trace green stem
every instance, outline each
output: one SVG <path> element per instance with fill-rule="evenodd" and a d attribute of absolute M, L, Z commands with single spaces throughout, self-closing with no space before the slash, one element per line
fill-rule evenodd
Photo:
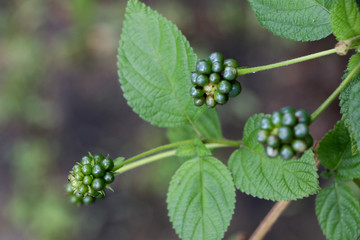
<path fill-rule="evenodd" d="M 126 165 L 119 169 L 115 171 L 115 174 L 120 174 L 130 170 L 147 164 L 166 158 L 177 155 L 176 154 L 176 150 L 177 149 L 171 150 L 159 153 L 155 155 L 147 157 L 135 162 Z M 205 144 L 209 149 L 227 147 L 231 146 L 235 146 L 234 142 L 230 141 L 231 142 L 230 146 L 229 144 L 219 143 L 209 143 Z"/>
<path fill-rule="evenodd" d="M 311 118 L 311 122 L 312 122 L 329 106 L 336 98 L 340 93 L 352 79 L 353 77 L 357 72 L 360 68 L 360 62 L 348 75 L 342 82 L 338 87 L 322 104 L 312 113 Z"/>
<path fill-rule="evenodd" d="M 124 166 L 125 165 L 130 163 L 136 160 L 151 154 L 168 149 L 183 145 L 190 144 L 194 141 L 192 140 L 184 140 L 186 141 L 182 141 L 169 144 L 157 147 L 150 150 L 144 152 L 133 157 L 128 159 L 117 166 L 118 167 L 113 169 L 116 170 Z"/>
<path fill-rule="evenodd" d="M 237 71 L 239 76 L 260 71 L 267 70 L 284 66 L 286 66 L 297 63 L 317 58 L 335 53 L 337 52 L 334 48 L 328 50 L 316 53 L 301 57 L 289 60 L 276 63 L 272 64 L 266 65 L 250 68 L 238 68 Z"/>

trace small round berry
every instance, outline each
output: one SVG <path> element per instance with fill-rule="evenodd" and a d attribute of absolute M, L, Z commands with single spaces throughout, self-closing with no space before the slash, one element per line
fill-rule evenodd
<path fill-rule="evenodd" d="M 266 155 L 270 158 L 274 158 L 278 156 L 279 154 L 279 152 L 277 148 L 272 148 L 274 147 L 267 146 L 266 149 Z"/>
<path fill-rule="evenodd" d="M 292 158 L 294 156 L 294 152 L 291 147 L 287 145 L 283 145 L 280 150 L 280 155 L 284 160 L 288 160 Z"/>
<path fill-rule="evenodd" d="M 96 196 L 96 200 L 103 200 L 105 198 L 105 194 L 102 193 Z"/>
<path fill-rule="evenodd" d="M 75 174 L 74 176 L 76 180 L 81 181 L 83 180 L 84 174 L 80 172 L 80 173 Z"/>
<path fill-rule="evenodd" d="M 207 76 L 203 74 L 202 74 L 198 76 L 196 80 L 197 87 L 198 86 L 203 87 L 207 84 L 209 83 L 209 79 L 208 76 Z"/>
<path fill-rule="evenodd" d="M 307 148 L 309 148 L 313 146 L 313 137 L 309 134 L 305 136 L 304 139 L 305 142 L 307 146 Z"/>
<path fill-rule="evenodd" d="M 82 202 L 82 197 L 81 196 L 79 197 L 80 196 L 70 195 L 69 199 L 71 203 L 76 204 L 81 204 Z"/>
<path fill-rule="evenodd" d="M 287 107 L 283 107 L 280 111 L 283 113 L 290 113 L 295 114 L 295 111 L 297 111 L 293 108 L 289 106 L 285 106 Z"/>
<path fill-rule="evenodd" d="M 309 134 L 309 126 L 308 128 L 307 124 L 303 123 L 298 123 L 300 124 L 295 125 L 294 130 L 294 134 L 296 138 L 303 138 L 307 135 Z"/>
<path fill-rule="evenodd" d="M 67 183 L 65 186 L 65 191 L 68 193 L 72 193 L 73 191 L 72 186 L 71 188 L 71 183 Z"/>
<path fill-rule="evenodd" d="M 82 194 L 84 194 L 88 192 L 88 186 L 84 184 L 83 184 L 78 188 L 78 192 Z"/>
<path fill-rule="evenodd" d="M 227 95 L 221 93 L 217 91 L 214 94 L 214 98 L 217 103 L 222 104 L 227 104 L 225 103 L 229 100 L 228 99 Z"/>
<path fill-rule="evenodd" d="M 95 164 L 92 170 L 92 174 L 95 178 L 99 178 L 104 176 L 105 174 L 105 169 L 99 164 Z"/>
<path fill-rule="evenodd" d="M 199 98 L 194 98 L 194 105 L 199 107 L 203 105 L 205 101 L 205 98 L 203 97 Z"/>
<path fill-rule="evenodd" d="M 77 189 L 81 186 L 82 182 L 81 181 L 73 180 L 71 183 L 71 185 L 73 189 Z"/>
<path fill-rule="evenodd" d="M 92 178 L 93 180 L 92 176 L 85 176 L 83 179 L 83 184 L 90 185 L 92 182 Z"/>
<path fill-rule="evenodd" d="M 219 74 L 217 73 L 211 73 L 209 76 L 209 82 L 214 84 L 218 84 L 220 82 L 221 78 Z"/>
<path fill-rule="evenodd" d="M 195 98 L 199 98 L 203 96 L 204 94 L 204 90 L 202 89 L 200 89 L 195 86 L 193 86 L 192 88 L 191 86 L 190 93 L 191 97 Z"/>
<path fill-rule="evenodd" d="M 91 187 L 92 185 L 92 188 L 96 191 L 100 191 L 104 189 L 106 184 L 105 185 L 105 180 L 102 178 L 95 178 L 93 181 Z"/>
<path fill-rule="evenodd" d="M 209 61 L 205 60 L 201 60 L 197 63 L 196 68 L 197 72 L 201 74 L 210 74 L 211 72 L 212 66 L 211 68 L 211 63 Z"/>
<path fill-rule="evenodd" d="M 93 156 L 95 157 L 94 158 L 96 162 L 100 163 L 105 157 L 101 154 L 97 154 Z"/>
<path fill-rule="evenodd" d="M 277 111 L 273 113 L 271 117 L 272 122 L 276 127 L 280 127 L 282 125 L 282 121 L 283 115 L 280 111 Z"/>
<path fill-rule="evenodd" d="M 271 147 L 276 148 L 278 148 L 280 145 L 280 141 L 278 137 L 273 135 L 270 135 L 267 139 L 266 144 Z"/>
<path fill-rule="evenodd" d="M 278 136 L 281 142 L 284 143 L 290 143 L 293 138 L 294 135 L 292 129 L 290 127 L 284 126 L 282 127 L 280 127 L 278 132 Z"/>
<path fill-rule="evenodd" d="M 196 80 L 199 74 L 196 72 L 192 72 L 191 75 L 190 80 L 191 78 L 191 82 L 194 84 L 198 84 L 196 82 Z"/>
<path fill-rule="evenodd" d="M 109 184 L 113 182 L 115 178 L 113 173 L 111 172 L 107 172 L 103 178 L 105 181 L 105 182 Z"/>
<path fill-rule="evenodd" d="M 92 172 L 92 168 L 91 164 L 84 164 L 81 169 L 83 174 L 87 176 L 91 174 Z"/>
<path fill-rule="evenodd" d="M 81 161 L 81 162 L 83 165 L 87 164 L 91 164 L 92 159 L 88 156 L 84 156 Z"/>
<path fill-rule="evenodd" d="M 240 94 L 242 89 L 241 85 L 238 81 L 234 81 L 232 84 L 232 87 L 229 93 L 229 97 L 235 97 Z"/>
<path fill-rule="evenodd" d="M 260 128 L 264 130 L 269 130 L 270 132 L 273 128 L 273 125 L 270 119 L 266 117 L 265 117 L 261 119 L 260 124 Z"/>
<path fill-rule="evenodd" d="M 113 160 L 112 160 L 109 158 L 105 158 L 101 163 L 102 167 L 106 170 L 104 171 L 111 171 L 113 169 L 114 165 Z"/>
<path fill-rule="evenodd" d="M 307 145 L 305 141 L 298 139 L 296 139 L 292 141 L 291 146 L 293 150 L 299 153 L 303 153 L 307 149 Z"/>
<path fill-rule="evenodd" d="M 218 91 L 221 93 L 226 94 L 230 92 L 232 88 L 232 84 L 229 81 L 223 80 L 219 83 L 218 87 Z"/>
<path fill-rule="evenodd" d="M 210 54 L 209 59 L 212 63 L 217 62 L 223 62 L 224 60 L 224 58 L 222 54 L 218 52 L 214 52 Z"/>
<path fill-rule="evenodd" d="M 221 73 L 224 69 L 224 65 L 220 62 L 213 62 L 212 65 L 212 72 L 217 73 Z"/>
<path fill-rule="evenodd" d="M 223 78 L 227 80 L 231 80 L 229 81 L 236 79 L 237 75 L 237 69 L 233 67 L 225 67 L 223 74 Z"/>
<path fill-rule="evenodd" d="M 230 67 L 237 68 L 238 66 L 238 64 L 236 60 L 232 59 L 227 59 L 225 60 L 224 61 L 224 65 Z"/>
<path fill-rule="evenodd" d="M 296 119 L 297 118 L 299 123 L 304 123 L 308 125 L 310 124 L 311 120 L 311 116 L 307 111 L 303 109 L 300 109 L 295 112 Z"/>
<path fill-rule="evenodd" d="M 293 126 L 297 123 L 297 119 L 295 115 L 293 113 L 287 112 L 283 114 L 282 123 L 282 125 L 287 126 Z"/>
<path fill-rule="evenodd" d="M 95 200 L 95 198 L 91 196 L 87 196 L 83 198 L 83 203 L 87 205 L 88 205 L 92 204 Z"/>
<path fill-rule="evenodd" d="M 206 100 L 206 104 L 208 108 L 212 108 L 216 106 L 216 102 L 213 96 L 209 95 L 208 97 L 207 95 L 205 102 Z"/>
<path fill-rule="evenodd" d="M 94 190 L 93 188 L 89 186 L 88 189 L 88 193 L 90 196 L 94 196 L 94 197 L 100 194 L 99 193 L 99 192 Z"/>
<path fill-rule="evenodd" d="M 257 141 L 263 144 L 266 143 L 267 139 L 269 135 L 269 132 L 265 130 L 259 130 L 257 136 Z"/>
<path fill-rule="evenodd" d="M 81 166 L 78 164 L 77 164 L 73 166 L 72 173 L 75 174 L 82 172 L 81 171 Z"/>

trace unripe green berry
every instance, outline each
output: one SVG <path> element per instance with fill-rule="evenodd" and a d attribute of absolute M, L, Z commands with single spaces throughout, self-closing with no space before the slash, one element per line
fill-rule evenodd
<path fill-rule="evenodd" d="M 83 165 L 87 164 L 91 164 L 92 159 L 88 156 L 84 156 L 81 161 L 81 162 Z"/>
<path fill-rule="evenodd" d="M 272 122 L 276 127 L 280 127 L 282 124 L 283 113 L 279 112 L 281 111 L 277 111 L 273 113 L 271 117 Z"/>
<path fill-rule="evenodd" d="M 270 135 L 267 139 L 266 144 L 271 147 L 276 148 L 278 148 L 280 145 L 280 141 L 278 137 L 273 135 Z"/>
<path fill-rule="evenodd" d="M 277 148 L 272 148 L 274 147 L 267 146 L 266 149 L 266 155 L 270 158 L 274 158 L 278 156 L 279 154 L 279 152 Z"/>
<path fill-rule="evenodd" d="M 81 181 L 83 180 L 84 174 L 80 172 L 80 173 L 75 174 L 74 176 L 76 180 Z"/>
<path fill-rule="evenodd" d="M 232 84 L 229 81 L 224 80 L 220 81 L 220 82 L 218 86 L 218 91 L 221 93 L 226 94 L 230 92 L 232 88 Z"/>
<path fill-rule="evenodd" d="M 83 184 L 78 188 L 78 192 L 82 194 L 84 194 L 88 192 L 88 186 L 84 184 Z"/>
<path fill-rule="evenodd" d="M 68 193 L 72 193 L 73 191 L 72 187 L 70 182 L 66 184 L 65 187 L 65 191 Z"/>
<path fill-rule="evenodd" d="M 72 173 L 75 174 L 82 172 L 81 171 L 81 166 L 77 164 L 73 166 Z"/>
<path fill-rule="evenodd" d="M 281 142 L 284 143 L 290 143 L 293 138 L 294 134 L 292 129 L 290 127 L 284 126 L 282 127 L 280 127 L 278 132 L 278 136 Z"/>
<path fill-rule="evenodd" d="M 304 153 L 307 148 L 306 142 L 302 140 L 298 139 L 296 139 L 292 141 L 291 146 L 293 150 L 299 153 Z"/>
<path fill-rule="evenodd" d="M 304 123 L 301 123 L 297 124 L 294 128 L 294 134 L 296 138 L 303 138 L 307 135 L 309 134 L 309 130 L 308 126 Z"/>
<path fill-rule="evenodd" d="M 217 73 L 211 73 L 209 77 L 209 82 L 214 84 L 218 84 L 220 82 L 221 78 L 219 74 Z"/>
<path fill-rule="evenodd" d="M 199 107 L 203 105 L 205 101 L 205 98 L 203 97 L 199 98 L 194 98 L 194 105 Z"/>
<path fill-rule="evenodd" d="M 297 123 L 297 119 L 295 115 L 293 114 L 295 113 L 285 112 L 283 115 L 282 121 L 282 125 L 287 126 L 293 126 Z"/>
<path fill-rule="evenodd" d="M 263 144 L 266 143 L 267 139 L 269 135 L 269 132 L 266 130 L 259 130 L 257 136 L 257 141 Z"/>
<path fill-rule="evenodd" d="M 209 83 L 209 79 L 208 76 L 204 75 L 205 74 L 201 74 L 197 77 L 196 82 L 197 86 L 203 87 L 207 84 Z"/>
<path fill-rule="evenodd" d="M 218 52 L 214 52 L 210 54 L 209 59 L 212 63 L 217 62 L 221 62 L 221 64 L 224 60 L 224 58 L 222 54 Z"/>
<path fill-rule="evenodd" d="M 92 204 L 95 200 L 95 198 L 91 196 L 87 196 L 83 198 L 83 203 L 87 205 L 88 205 Z"/>
<path fill-rule="evenodd" d="M 103 200 L 105 198 L 105 194 L 101 194 L 103 193 L 100 194 L 96 196 L 96 200 Z"/>
<path fill-rule="evenodd" d="M 280 111 L 281 112 L 284 114 L 285 113 L 290 113 L 295 114 L 295 111 L 297 111 L 293 108 L 289 106 L 285 106 L 287 107 L 283 107 Z"/>
<path fill-rule="evenodd" d="M 273 125 L 270 119 L 266 117 L 265 117 L 261 119 L 260 124 L 260 128 L 264 130 L 269 130 L 270 132 L 273 128 Z"/>
<path fill-rule="evenodd" d="M 81 186 L 82 182 L 81 181 L 73 180 L 71 183 L 71 185 L 73 189 L 77 189 Z"/>
<path fill-rule="evenodd" d="M 284 160 L 288 160 L 292 158 L 294 156 L 294 152 L 291 147 L 287 145 L 283 145 L 280 150 L 280 155 Z"/>
<path fill-rule="evenodd" d="M 197 78 L 199 74 L 196 72 L 192 72 L 191 75 L 190 80 L 191 78 L 191 82 L 195 85 L 197 84 L 196 80 L 197 82 Z"/>
<path fill-rule="evenodd" d="M 93 166 L 92 173 L 92 174 L 95 178 L 99 178 L 104 176 L 105 174 L 105 169 L 103 168 L 101 164 L 96 164 Z"/>
<path fill-rule="evenodd" d="M 223 74 L 223 77 L 224 79 L 232 81 L 232 80 L 236 79 L 237 75 L 237 69 L 233 67 L 225 67 Z"/>
<path fill-rule="evenodd" d="M 88 188 L 88 193 L 89 195 L 94 197 L 98 195 L 99 193 L 99 192 L 95 190 L 90 186 Z"/>
<path fill-rule="evenodd" d="M 104 171 L 111 171 L 113 169 L 114 165 L 113 160 L 112 160 L 109 158 L 105 158 L 101 163 L 102 167 L 106 170 Z"/>
<path fill-rule="evenodd" d="M 228 100 L 228 96 L 217 91 L 214 94 L 214 98 L 217 103 L 222 104 L 226 104 L 226 103 Z"/>
<path fill-rule="evenodd" d="M 216 106 L 216 102 L 213 96 L 209 95 L 210 96 L 207 96 L 205 101 L 208 108 L 212 108 Z"/>
<path fill-rule="evenodd" d="M 306 142 L 307 148 L 308 148 L 312 147 L 313 143 L 313 137 L 309 134 L 304 137 L 305 144 Z"/>
<path fill-rule="evenodd" d="M 221 73 L 224 69 L 224 65 L 220 62 L 213 62 L 212 65 L 212 72 L 217 73 Z"/>
<path fill-rule="evenodd" d="M 194 86 L 192 88 L 191 86 L 190 93 L 191 97 L 195 98 L 199 98 L 203 96 L 204 94 L 204 90 L 202 89 L 197 88 L 199 87 Z"/>
<path fill-rule="evenodd" d="M 228 59 L 224 60 L 224 65 L 228 67 L 230 67 L 237 68 L 238 66 L 238 64 L 236 60 L 232 59 Z"/>
<path fill-rule="evenodd" d="M 230 96 L 228 97 L 235 97 L 241 93 L 242 87 L 241 89 L 241 85 L 238 81 L 234 81 L 233 83 L 232 81 L 232 87 L 228 95 Z"/>
<path fill-rule="evenodd" d="M 210 74 L 212 70 L 211 64 L 212 63 L 206 60 L 201 60 L 197 63 L 196 68 L 197 72 L 201 74 Z"/>
<path fill-rule="evenodd" d="M 102 178 L 95 178 L 92 183 L 91 187 L 96 191 L 100 191 L 104 189 L 106 185 L 105 182 L 106 181 Z"/>
<path fill-rule="evenodd" d="M 91 164 L 84 164 L 81 169 L 83 174 L 87 176 L 91 174 L 92 172 L 92 168 Z"/>
<path fill-rule="evenodd" d="M 311 120 L 311 116 L 307 111 L 303 109 L 300 109 L 295 112 L 296 119 L 297 118 L 299 123 L 304 123 L 308 125 L 310 124 Z"/>
<path fill-rule="evenodd" d="M 76 204 L 81 204 L 82 202 L 82 197 L 78 197 L 74 195 L 70 195 L 69 199 L 71 203 Z"/>
<path fill-rule="evenodd" d="M 92 176 L 85 176 L 83 179 L 83 184 L 90 185 L 91 184 L 93 179 Z"/>
<path fill-rule="evenodd" d="M 105 176 L 102 178 L 106 181 L 105 182 L 109 184 L 113 182 L 115 178 L 114 174 L 111 172 L 106 172 Z"/>
<path fill-rule="evenodd" d="M 105 157 L 101 154 L 97 154 L 93 156 L 95 157 L 94 158 L 96 162 L 100 163 Z"/>

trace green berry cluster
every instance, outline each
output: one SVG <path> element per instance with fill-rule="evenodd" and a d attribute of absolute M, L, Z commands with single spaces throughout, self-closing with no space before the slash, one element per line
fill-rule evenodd
<path fill-rule="evenodd" d="M 76 163 L 70 172 L 68 179 L 69 183 L 65 187 L 66 192 L 70 195 L 70 202 L 77 204 L 83 204 L 83 203 L 88 205 L 98 200 L 104 199 L 105 195 L 105 188 L 111 189 L 108 185 L 114 181 L 114 172 L 112 172 L 114 165 L 113 160 L 100 154 L 97 154 L 93 156 L 90 153 L 89 156 L 84 156 L 80 163 Z"/>
<path fill-rule="evenodd" d="M 212 108 L 219 104 L 224 104 L 228 102 L 229 97 L 235 97 L 241 93 L 241 85 L 236 79 L 238 76 L 237 72 L 238 64 L 236 60 L 232 59 L 228 59 L 224 60 L 223 54 L 215 52 L 209 55 L 209 59 L 204 59 L 197 62 L 196 69 L 191 75 L 191 81 L 193 85 L 190 90 L 190 94 L 194 99 L 194 105 L 200 107 L 205 103 L 208 108 Z"/>
<path fill-rule="evenodd" d="M 296 110 L 291 107 L 285 107 L 278 111 L 274 112 L 271 116 L 262 118 L 260 122 L 260 130 L 258 131 L 257 140 L 265 146 L 266 154 L 268 157 L 273 158 L 279 156 L 286 160 L 293 158 L 294 156 L 298 157 L 309 148 L 313 145 L 313 139 L 309 132 L 309 126 L 311 122 L 311 116 L 307 111 L 302 109 Z"/>

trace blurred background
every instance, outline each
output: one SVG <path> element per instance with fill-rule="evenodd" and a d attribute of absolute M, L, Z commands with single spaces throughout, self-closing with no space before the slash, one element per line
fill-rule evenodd
<path fill-rule="evenodd" d="M 155 239 L 159 240 L 178 239 L 168 219 L 165 200 L 168 184 L 172 175 L 180 164 L 179 160 L 163 161 L 128 172 L 118 177 L 113 185 L 115 193 L 109 193 L 106 199 L 91 206 L 78 207 L 70 204 L 64 190 L 68 172 L 76 161 L 89 152 L 107 154 L 114 158 L 118 156 L 129 157 L 153 147 L 167 143 L 166 130 L 153 126 L 139 118 L 129 107 L 122 95 L 117 75 L 116 56 L 126 4 L 126 0 L 0 0 L 0 182 L 0 240 L 122 239 L 127 240 Z M 200 57 L 206 57 L 210 52 L 219 51 L 227 57 L 236 58 L 242 66 L 258 66 L 292 58 L 332 48 L 336 42 L 333 36 L 313 43 L 302 43 L 276 37 L 259 25 L 246 0 L 201 1 L 181 0 L 148 0 L 144 2 L 178 25 Z M 339 84 L 348 58 L 333 55 L 288 67 L 245 76 L 241 78 L 243 93 L 229 104 L 218 108 L 225 138 L 241 139 L 243 125 L 248 117 L 257 112 L 271 113 L 285 105 L 306 109 L 313 112 Z M 266 239 L 324 239 L 314 214 L 314 196 L 306 199 L 293 202 L 276 224 Z M 250 235 L 271 207 L 274 202 L 257 199 L 238 192 L 235 213 L 224 239 L 234 239 L 242 234 Z M 317 141 L 329 130 L 340 117 L 338 103 L 333 103 L 310 128 L 314 137 Z M 232 149 L 216 151 L 216 156 L 226 163 Z"/>

